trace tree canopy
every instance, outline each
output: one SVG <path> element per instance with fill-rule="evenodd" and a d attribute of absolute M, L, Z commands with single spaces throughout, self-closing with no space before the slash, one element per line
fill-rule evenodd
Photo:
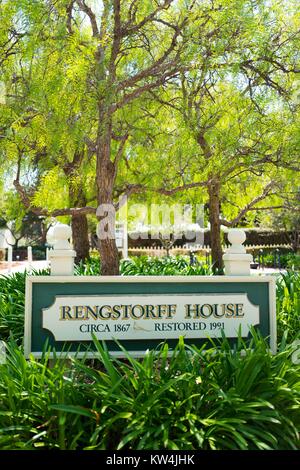
<path fill-rule="evenodd" d="M 105 0 L 98 2 L 83 0 L 8 0 L 0 4 L 1 28 L 0 79 L 0 154 L 2 181 L 0 215 L 8 219 L 21 218 L 20 214 L 11 214 L 11 205 L 19 206 L 17 210 L 45 217 L 71 217 L 75 248 L 80 258 L 88 257 L 88 217 L 95 218 L 97 206 L 110 203 L 118 210 L 120 197 L 130 197 L 129 202 L 180 201 L 206 204 L 212 233 L 213 261 L 218 268 L 222 265 L 221 225 L 233 226 L 258 220 L 264 206 L 286 211 L 282 188 L 288 180 L 294 187 L 299 166 L 299 56 L 299 19 L 297 1 L 233 0 L 163 0 L 149 1 Z M 104 237 L 99 243 L 103 274 L 118 274 L 118 257 L 115 241 Z M 105 218 L 105 210 L 97 214 L 98 221 Z"/>

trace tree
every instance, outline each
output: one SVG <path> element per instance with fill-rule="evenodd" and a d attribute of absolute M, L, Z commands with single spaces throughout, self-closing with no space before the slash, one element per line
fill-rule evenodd
<path fill-rule="evenodd" d="M 12 245 L 17 249 L 20 240 L 24 239 L 29 245 L 33 244 L 37 244 L 41 245 L 46 243 L 46 239 L 47 233 L 51 225 L 46 219 L 31 212 L 27 212 L 20 200 L 20 198 L 16 192 L 12 191 L 6 191 L 0 205 L 0 224 L 4 227 L 8 229 L 11 235 Z"/>
<path fill-rule="evenodd" d="M 195 30 L 184 32 L 191 37 L 187 47 L 194 67 L 182 71 L 180 83 L 175 81 L 172 88 L 155 97 L 162 106 L 171 108 L 169 119 L 177 122 L 177 129 L 185 127 L 190 135 L 189 139 L 181 130 L 177 131 L 175 139 L 188 141 L 189 154 L 182 157 L 179 169 L 177 164 L 175 171 L 165 170 L 170 177 L 165 179 L 165 194 L 174 195 L 177 191 L 198 188 L 207 190 L 212 246 L 212 257 L 216 270 L 222 267 L 221 225 L 236 226 L 248 212 L 254 210 L 264 198 L 270 197 L 278 187 L 278 168 L 290 167 L 298 172 L 299 166 L 291 161 L 289 140 L 295 117 L 290 105 L 291 85 L 297 71 L 294 52 L 298 35 L 295 4 L 291 3 L 286 12 L 277 5 L 274 11 L 262 1 L 253 6 L 253 2 L 220 2 L 219 8 L 210 8 L 209 14 L 199 13 L 200 34 L 195 34 Z M 221 213 L 222 207 L 231 204 L 230 198 L 226 197 L 227 189 L 235 186 L 248 194 L 238 193 L 237 210 L 231 220 L 225 219 Z M 254 175 L 259 179 L 251 190 L 245 180 Z M 296 160 L 298 154 L 293 150 Z"/>
<path fill-rule="evenodd" d="M 50 5 L 43 4 L 37 5 L 27 1 L 20 3 L 15 19 L 19 16 L 26 20 L 22 25 L 26 41 L 21 42 L 21 51 L 7 63 L 2 72 L 6 90 L 6 98 L 1 115 L 3 133 L 1 143 L 4 165 L 15 168 L 14 184 L 25 208 L 39 216 L 51 217 L 58 215 L 70 215 L 73 232 L 73 242 L 79 259 L 87 258 L 89 251 L 89 245 L 86 214 L 70 209 L 85 206 L 90 195 L 86 188 L 90 182 L 86 176 L 90 166 L 85 160 L 90 159 L 90 153 L 83 138 L 91 132 L 90 112 L 82 114 L 85 107 L 89 108 L 88 99 L 85 95 L 87 62 L 87 54 L 82 57 L 80 62 L 75 60 L 78 55 L 78 43 L 83 40 L 82 36 L 70 38 L 70 33 L 65 33 L 66 23 L 66 12 L 62 1 L 59 10 L 52 9 Z M 52 186 L 50 191 L 45 190 L 44 184 L 53 184 L 53 179 L 59 184 L 56 188 Z M 64 190 L 64 184 L 68 189 L 68 195 Z M 61 206 L 63 210 L 54 211 Z M 63 62 L 64 68 L 59 67 Z"/>
<path fill-rule="evenodd" d="M 286 234 L 286 242 L 290 244 L 294 252 L 298 253 L 300 246 L 300 191 L 299 186 L 295 186 L 293 183 L 293 174 L 292 176 L 288 170 L 285 175 L 284 181 L 280 184 L 280 193 L 274 197 L 271 206 L 262 206 L 258 211 L 260 221 L 265 227 L 269 227 L 273 230 L 284 230 Z"/>
<path fill-rule="evenodd" d="M 96 205 L 106 208 L 98 213 L 99 222 L 105 222 L 108 208 L 114 206 L 117 210 L 119 196 L 137 196 L 148 191 L 161 197 L 181 197 L 182 192 L 198 190 L 203 198 L 208 196 L 213 240 L 213 258 L 217 269 L 221 264 L 220 224 L 235 225 L 264 198 L 274 191 L 274 167 L 290 165 L 285 148 L 280 148 L 277 137 L 281 125 L 284 121 L 277 112 L 288 97 L 291 78 L 297 71 L 295 50 L 297 35 L 296 3 L 292 1 L 284 8 L 276 3 L 219 0 L 218 4 L 207 2 L 144 1 L 142 5 L 136 1 L 105 0 L 100 8 L 84 0 L 33 3 L 23 0 L 14 15 L 26 20 L 18 33 L 27 35 L 19 39 L 19 54 L 6 61 L 4 78 L 9 92 L 10 114 L 4 118 L 5 140 L 4 153 L 16 166 L 15 187 L 27 209 L 46 216 L 71 216 L 75 236 L 86 246 L 86 215 L 96 213 Z M 226 201 L 226 188 L 233 182 L 243 188 L 245 178 L 254 173 L 261 175 L 261 182 L 245 199 L 245 204 L 230 220 L 221 213 L 235 200 Z M 118 274 L 118 259 L 115 241 L 110 238 L 100 239 L 100 251 L 103 274 Z M 45 200 L 45 183 L 55 178 L 57 188 L 68 187 L 61 194 L 57 191 Z M 27 165 L 34 176 L 29 187 L 22 180 Z M 146 152 L 141 149 L 141 141 L 147 141 Z M 155 155 L 154 149 L 161 149 L 160 155 Z M 169 152 L 175 149 L 175 159 Z M 271 136 L 271 145 L 267 141 L 267 136 Z M 271 133 L 275 122 L 276 132 Z"/>
<path fill-rule="evenodd" d="M 57 2 L 54 8 L 47 10 L 47 6 L 43 5 L 47 20 L 45 31 L 41 32 L 39 23 L 39 30 L 43 39 L 38 38 L 39 44 L 45 40 L 53 45 L 52 26 L 54 34 L 59 33 L 59 47 L 64 47 L 66 32 L 62 31 L 62 21 L 55 27 L 55 21 L 64 17 L 68 37 L 75 38 L 80 34 L 78 27 L 78 19 L 84 16 L 89 20 L 91 28 L 91 38 L 79 39 L 76 44 L 81 54 L 89 56 L 90 66 L 88 72 L 86 93 L 94 100 L 95 117 L 97 118 L 95 140 L 91 146 L 95 149 L 96 161 L 96 189 L 98 205 L 112 205 L 114 201 L 114 188 L 120 162 L 129 134 L 123 123 L 123 114 L 130 111 L 131 104 L 145 93 L 158 88 L 175 76 L 182 67 L 179 59 L 183 46 L 180 36 L 184 25 L 188 19 L 187 13 L 191 10 L 193 3 L 182 9 L 171 0 L 156 2 L 144 1 L 142 7 L 134 0 L 132 2 L 104 1 L 102 11 L 95 11 L 83 0 L 68 3 L 63 15 L 64 2 Z M 118 259 L 115 241 L 109 238 L 105 238 L 99 242 L 103 274 L 118 274 Z M 95 208 L 86 206 L 69 210 L 53 210 L 51 215 L 81 215 L 95 212 Z M 17 177 L 14 184 L 24 203 L 31 206 L 31 199 L 22 186 Z M 26 12 L 33 24 L 38 14 L 32 15 L 30 4 L 22 4 L 22 13 Z M 93 56 L 88 55 L 92 44 Z"/>
<path fill-rule="evenodd" d="M 16 28 L 14 20 L 15 15 L 18 8 L 18 2 L 14 0 L 9 1 L 11 2 L 1 2 L 0 7 L 0 20 L 1 24 L 0 37 L 0 68 L 16 54 L 18 50 L 20 41 L 23 37 L 24 33 Z"/>
<path fill-rule="evenodd" d="M 138 6 L 136 1 L 122 3 L 118 0 L 110 2 L 105 2 L 101 17 L 101 26 L 98 27 L 95 14 L 84 1 L 77 2 L 80 8 L 90 19 L 93 35 L 97 43 L 95 54 L 95 72 L 94 76 L 97 92 L 98 120 L 96 142 L 96 170 L 97 204 L 101 207 L 107 207 L 113 204 L 114 189 L 118 171 L 119 163 L 123 155 L 125 145 L 129 137 L 129 130 L 124 126 L 122 118 L 125 112 L 130 112 L 130 105 L 142 95 L 151 90 L 158 88 L 178 74 L 181 67 L 180 56 L 182 49 L 182 44 L 179 40 L 182 30 L 188 19 L 186 15 L 192 6 L 193 2 L 187 7 L 187 12 L 183 10 L 179 11 L 172 0 L 165 0 L 155 3 L 147 1 Z M 99 239 L 102 268 L 102 274 L 115 274 L 119 273 L 119 267 L 116 244 L 114 239 L 108 237 Z M 105 211 L 100 211 L 98 216 L 100 221 L 106 216 Z"/>

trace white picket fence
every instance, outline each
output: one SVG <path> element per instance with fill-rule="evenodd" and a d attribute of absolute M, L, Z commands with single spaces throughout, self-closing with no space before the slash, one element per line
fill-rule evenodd
<path fill-rule="evenodd" d="M 209 256 L 211 252 L 211 248 L 209 245 L 191 244 L 187 244 L 182 247 L 172 247 L 169 251 L 170 255 L 183 254 L 189 254 L 191 251 L 208 256 Z M 153 247 L 149 247 L 141 246 L 143 247 L 128 248 L 128 254 L 134 256 L 134 255 L 157 256 L 163 256 L 168 252 L 165 248 L 161 246 Z M 287 244 L 275 244 L 255 245 L 251 245 L 245 244 L 246 251 L 249 252 L 269 249 L 267 250 L 273 251 L 284 248 L 287 249 L 291 249 L 291 245 Z M 13 250 L 11 246 L 7 250 L 7 263 L 8 271 L 10 272 L 12 268 L 13 260 Z M 32 252 L 32 248 L 28 246 L 27 253 L 27 259 L 28 269 L 31 269 L 33 260 Z M 51 251 L 47 247 L 46 254 L 46 262 L 49 267 L 49 252 Z M 222 247 L 224 253 L 229 246 L 229 245 Z"/>
<path fill-rule="evenodd" d="M 4 251 L 6 251 L 6 255 L 4 256 L 4 260 L 5 260 L 6 257 L 6 262 L 4 261 L 4 267 L 8 273 L 11 273 L 14 264 L 13 259 L 13 248 L 14 247 L 10 246 Z M 27 250 L 27 260 L 25 261 L 27 270 L 31 270 L 33 267 L 33 256 L 32 247 L 28 245 Z M 46 259 L 45 261 L 47 262 L 46 267 L 49 267 L 48 253 L 49 249 L 47 247 L 46 254 Z M 18 262 L 18 258 L 17 256 L 17 260 Z"/>
<path fill-rule="evenodd" d="M 180 254 L 182 253 L 187 254 L 191 251 L 206 254 L 211 254 L 211 247 L 208 245 L 193 244 L 189 244 L 182 247 L 173 247 L 168 251 L 172 255 Z M 165 255 L 167 250 L 163 246 L 152 247 L 148 247 L 142 246 L 128 249 L 129 254 L 134 255 L 136 254 L 154 256 L 161 256 Z M 271 251 L 278 249 L 291 249 L 291 245 L 287 244 L 275 244 L 255 245 L 251 245 L 245 244 L 246 251 L 249 252 L 260 250 L 265 250 L 267 249 Z M 223 252 L 231 245 L 225 245 L 227 246 L 222 246 Z"/>

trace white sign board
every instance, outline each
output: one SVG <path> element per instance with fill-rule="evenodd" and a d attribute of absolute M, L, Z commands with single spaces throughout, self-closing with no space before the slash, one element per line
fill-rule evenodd
<path fill-rule="evenodd" d="M 250 302 L 245 292 L 237 294 L 198 294 L 188 295 L 184 294 L 152 295 L 68 296 L 55 296 L 55 302 L 48 308 L 43 309 L 42 320 L 43 328 L 48 330 L 53 334 L 56 341 L 83 341 L 91 338 L 91 333 L 102 340 L 160 339 L 175 339 L 181 335 L 187 338 L 197 338 L 220 337 L 222 329 L 227 337 L 235 337 L 240 329 L 243 337 L 248 335 L 250 325 L 259 325 L 259 307 Z"/>
<path fill-rule="evenodd" d="M 246 341 L 251 338 L 250 328 L 255 327 L 269 342 L 272 351 L 276 352 L 275 277 L 259 276 L 85 276 L 28 276 L 26 280 L 26 299 L 24 348 L 26 357 L 32 354 L 36 357 L 41 357 L 46 345 L 58 352 L 68 350 L 68 354 L 95 356 L 95 345 L 93 341 L 93 334 L 101 341 L 105 341 L 110 353 L 117 356 L 124 357 L 123 347 L 136 357 L 143 356 L 146 350 L 156 348 L 164 341 L 168 342 L 170 348 L 174 348 L 179 337 L 183 336 L 188 344 L 200 346 L 205 344 L 208 338 L 220 338 L 223 332 L 233 345 L 240 335 Z"/>

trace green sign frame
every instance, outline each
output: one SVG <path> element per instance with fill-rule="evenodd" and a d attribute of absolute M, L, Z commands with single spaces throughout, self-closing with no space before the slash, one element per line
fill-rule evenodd
<path fill-rule="evenodd" d="M 45 343 L 54 348 L 56 353 L 67 350 L 70 355 L 94 357 L 94 346 L 91 334 L 89 339 L 85 341 L 57 341 L 52 333 L 47 329 L 43 328 L 43 312 L 55 304 L 56 299 L 63 296 L 69 298 L 75 297 L 108 296 L 115 299 L 119 296 L 128 296 L 139 299 L 143 296 L 154 299 L 160 296 L 177 296 L 181 294 L 187 298 L 194 295 L 219 296 L 226 296 L 244 294 L 252 305 L 259 307 L 259 322 L 256 326 L 264 337 L 268 338 L 271 351 L 276 353 L 276 313 L 275 290 L 275 277 L 269 276 L 127 276 L 28 276 L 26 280 L 25 333 L 24 348 L 26 357 L 32 355 L 38 358 L 42 356 Z M 124 340 L 119 342 L 132 354 L 137 357 L 144 355 L 146 350 L 156 348 L 160 343 L 167 341 L 171 349 L 177 344 L 177 338 L 167 339 L 160 333 L 154 338 Z M 120 357 L 124 355 L 115 341 L 107 339 L 106 343 L 111 354 Z M 186 343 L 201 346 L 208 338 L 199 338 L 195 331 L 195 338 L 184 339 Z M 232 344 L 236 341 L 236 336 L 229 338 Z M 177 337 L 185 335 L 179 332 Z M 52 352 L 50 357 L 54 357 Z"/>

